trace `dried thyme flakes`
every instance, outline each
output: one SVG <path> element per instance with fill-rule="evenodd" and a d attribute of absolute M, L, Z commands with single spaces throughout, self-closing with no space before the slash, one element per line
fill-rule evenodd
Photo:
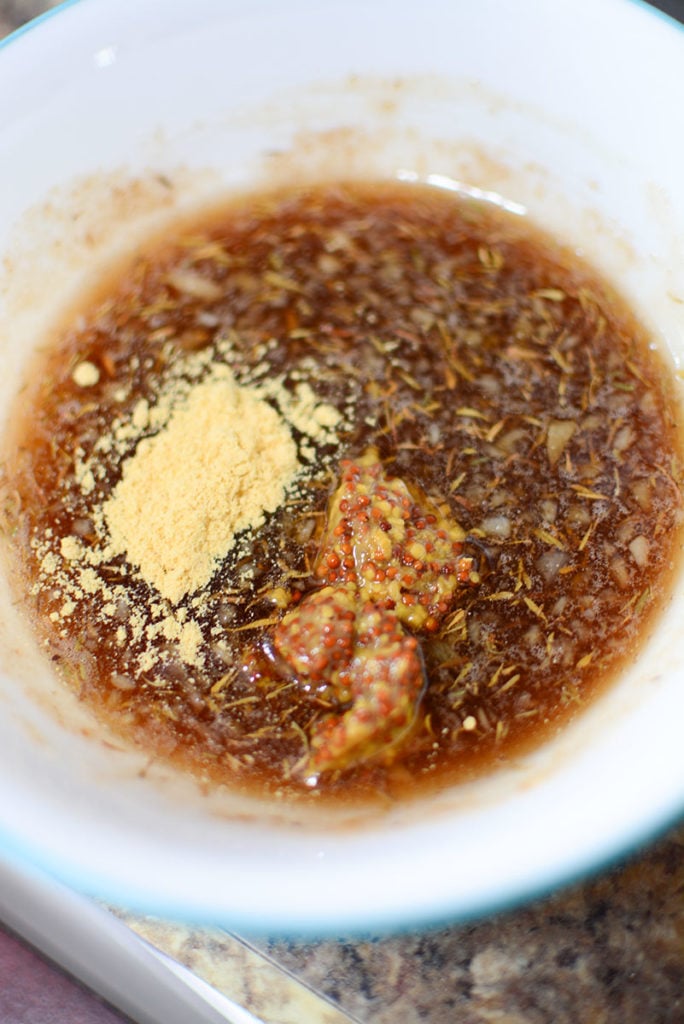
<path fill-rule="evenodd" d="M 343 462 L 373 449 L 384 473 L 463 529 L 464 557 L 471 559 L 478 585 L 450 591 L 444 609 L 419 591 L 412 627 L 428 682 L 409 731 L 379 757 L 326 772 L 319 789 L 349 797 L 383 791 L 396 795 L 474 773 L 543 736 L 593 695 L 631 654 L 667 591 L 681 528 L 681 465 L 675 406 L 667 371 L 628 311 L 586 267 L 569 263 L 556 247 L 528 226 L 487 207 L 414 186 L 332 186 L 299 193 L 255 197 L 135 261 L 110 295 L 70 329 L 34 371 L 26 426 L 10 465 L 7 507 L 32 590 L 37 622 L 49 650 L 85 698 L 122 732 L 203 777 L 302 795 L 298 770 L 327 722 L 354 707 L 353 688 L 337 677 L 303 678 L 273 648 L 281 623 L 311 601 L 351 555 L 330 542 L 323 548 L 333 561 L 321 577 L 319 553 L 330 528 L 330 502 L 344 476 Z M 397 548 L 387 555 L 399 580 L 413 571 L 406 557 L 430 566 L 430 552 Z M 369 558 L 368 572 L 388 570 Z"/>

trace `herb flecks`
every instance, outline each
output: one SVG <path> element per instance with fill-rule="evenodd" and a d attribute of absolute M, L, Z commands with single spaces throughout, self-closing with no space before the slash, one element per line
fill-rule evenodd
<path fill-rule="evenodd" d="M 517 218 L 425 188 L 337 184 L 243 200 L 137 255 L 103 302 L 82 302 L 83 318 L 66 327 L 58 346 L 43 355 L 22 398 L 23 433 L 4 475 L 3 526 L 22 562 L 41 635 L 69 685 L 123 734 L 207 780 L 309 799 L 302 775 L 324 748 L 316 729 L 361 701 L 348 679 L 289 675 L 274 644 L 282 621 L 300 622 L 314 594 L 354 584 L 382 614 L 357 625 L 378 657 L 365 659 L 364 672 L 394 656 L 416 668 L 406 637 L 417 639 L 428 684 L 418 701 L 404 707 L 412 724 L 373 757 L 345 761 L 343 749 L 315 791 L 351 799 L 382 792 L 382 799 L 472 774 L 541 738 L 600 689 L 637 645 L 667 592 L 682 530 L 681 455 L 667 370 L 632 315 L 591 272 Z M 110 551 L 101 513 L 137 449 L 160 435 L 170 395 L 178 405 L 217 374 L 258 396 L 286 428 L 300 466 L 282 499 L 264 506 L 262 523 L 234 529 L 234 542 L 212 562 L 210 578 L 172 605 L 121 546 Z M 382 482 L 390 509 L 367 534 L 329 535 L 330 506 L 341 502 L 339 465 L 356 465 L 372 509 Z M 428 526 L 458 523 L 458 542 L 472 562 L 458 584 Z M 404 499 L 425 513 L 413 536 L 399 543 L 392 519 Z M 377 476 L 360 461 L 370 448 L 376 452 Z M 370 634 L 388 626 L 386 647 Z"/>

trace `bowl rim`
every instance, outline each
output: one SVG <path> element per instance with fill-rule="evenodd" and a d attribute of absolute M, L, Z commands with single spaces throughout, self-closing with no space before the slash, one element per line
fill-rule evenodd
<path fill-rule="evenodd" d="M 556 869 L 523 891 L 499 893 L 488 903 L 481 900 L 475 905 L 455 909 L 446 905 L 415 906 L 408 909 L 405 904 L 396 914 L 388 907 L 362 924 L 381 928 L 402 929 L 428 925 L 432 926 L 466 920 L 510 908 L 545 895 L 555 889 L 604 870 L 625 857 L 630 856 L 684 818 L 684 806 L 664 812 L 662 808 L 651 820 L 633 828 L 631 834 L 623 834 L 614 846 L 599 853 L 568 861 L 560 871 Z M 48 856 L 0 830 L 0 848 L 9 859 L 35 862 L 50 873 L 58 876 L 76 889 L 84 890 L 95 896 L 102 895 L 103 885 L 107 887 L 107 897 L 118 903 L 146 908 L 145 894 L 142 890 L 136 893 L 129 888 L 118 891 L 116 885 L 99 877 L 95 872 L 88 878 L 81 868 Z M 238 921 L 239 926 L 253 928 L 262 925 L 286 931 L 293 926 L 300 932 L 319 934 L 326 931 L 326 921 L 304 913 L 295 921 L 289 909 L 280 921 L 272 916 L 263 922 L 248 915 Z M 47 23 L 71 8 L 86 6 L 85 0 L 63 0 L 60 4 L 48 10 L 0 41 L 0 49 L 4 49 L 26 34 Z M 684 33 L 684 25 L 665 12 L 641 0 L 606 0 L 616 6 L 629 5 L 643 9 L 656 18 Z M 190 905 L 180 900 L 160 909 L 162 913 L 171 917 L 189 920 L 197 916 L 197 904 Z M 201 907 L 203 918 L 212 917 L 211 906 Z M 89 0 L 89 6 L 95 6 L 97 0 Z M 338 931 L 339 925 L 334 923 L 329 926 Z M 101 0 L 102 8 L 109 6 L 105 0 Z M 222 914 L 217 919 L 219 923 L 224 919 Z"/>

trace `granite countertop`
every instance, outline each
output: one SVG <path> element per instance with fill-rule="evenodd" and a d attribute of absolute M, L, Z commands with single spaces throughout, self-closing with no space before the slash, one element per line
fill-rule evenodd
<path fill-rule="evenodd" d="M 283 966 L 338 1003 L 365 1024 L 621 1024 L 679 1024 L 684 1018 L 684 826 L 679 826 L 649 850 L 597 878 L 517 910 L 470 924 L 393 936 L 313 941 L 250 939 Z M 231 936 L 214 929 L 177 927 L 153 918 L 136 917 L 121 914 L 136 931 L 195 970 L 202 977 L 273 1024 L 319 1023 L 316 1017 L 306 1018 L 285 1012 L 283 991 L 264 988 L 257 961 Z"/>
<path fill-rule="evenodd" d="M 684 824 L 678 825 L 650 847 L 595 878 L 516 910 L 473 923 L 394 936 L 371 936 L 314 942 L 250 937 L 250 943 L 367 1024 L 589 1024 L 677 1024 L 684 1019 Z M 194 927 L 132 914 L 120 906 L 111 910 L 143 936 L 191 968 L 217 988 L 273 1024 L 315 1024 L 323 1019 L 289 990 L 286 977 L 278 990 L 265 981 L 260 956 L 232 935 L 214 928 Z M 56 3 L 37 0 L 0 0 L 0 36 Z M 1 1022 L 52 1019 L 44 1003 L 41 1017 L 13 1015 L 0 990 Z M 670 0 L 659 5 L 684 19 L 684 0 Z M 106 1009 L 92 1020 L 111 1021 Z"/>

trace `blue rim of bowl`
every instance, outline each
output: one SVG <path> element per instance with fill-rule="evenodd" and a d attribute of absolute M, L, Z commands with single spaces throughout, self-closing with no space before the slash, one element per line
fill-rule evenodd
<path fill-rule="evenodd" d="M 10 44 L 40 25 L 68 9 L 86 1 L 84 0 L 62 0 L 54 7 L 50 8 L 12 31 L 0 41 L 0 49 L 6 48 Z M 622 0 L 643 10 L 671 27 L 684 31 L 684 5 L 681 20 L 651 3 L 647 0 Z"/>
<path fill-rule="evenodd" d="M 275 924 L 273 919 L 260 921 L 258 916 L 224 911 L 211 913 L 207 908 L 192 907 L 190 901 L 148 900 L 141 888 L 137 893 L 128 886 L 125 892 L 109 879 L 101 879 L 94 873 L 88 878 L 72 863 L 58 861 L 46 850 L 38 849 L 0 828 L 0 853 L 17 865 L 27 865 L 90 897 L 102 899 L 133 911 L 150 912 L 166 918 L 189 923 L 198 921 L 198 910 L 202 922 L 257 935 L 327 939 L 357 935 L 401 934 L 418 929 L 436 930 L 443 927 L 461 925 L 473 920 L 512 912 L 525 905 L 542 900 L 578 884 L 591 882 L 593 878 L 618 867 L 665 837 L 667 833 L 684 823 L 684 806 L 663 814 L 646 825 L 632 828 L 632 832 L 595 857 L 586 856 L 577 864 L 557 872 L 533 885 L 524 886 L 505 895 L 501 894 L 467 908 L 449 907 L 448 900 L 440 910 L 430 906 L 422 913 L 416 909 L 399 915 L 383 912 L 373 915 L 365 922 L 348 923 L 341 929 L 318 919 L 301 916 L 295 925 Z M 23 36 L 72 7 L 83 4 L 87 0 L 62 0 L 62 2 L 15 29 L 0 41 L 1 51 Z M 665 25 L 684 33 L 684 8 L 682 20 L 644 0 L 622 0 L 659 20 Z"/>
<path fill-rule="evenodd" d="M 12 31 L 0 41 L 0 50 L 6 47 L 21 37 L 27 34 L 44 22 L 48 21 L 67 9 L 83 2 L 83 0 L 62 0 L 59 4 L 54 7 L 50 8 L 21 25 Z"/>
<path fill-rule="evenodd" d="M 87 875 L 77 866 L 60 858 L 50 857 L 49 851 L 39 850 L 0 829 L 0 854 L 18 867 L 38 871 L 81 894 L 123 908 L 132 913 L 150 914 L 180 923 L 208 925 L 253 936 L 289 939 L 323 940 L 369 936 L 378 937 L 461 926 L 473 921 L 505 915 L 523 907 L 559 895 L 577 885 L 591 883 L 595 878 L 620 867 L 666 838 L 670 831 L 684 824 L 684 807 L 643 825 L 635 826 L 630 835 L 598 854 L 586 854 L 577 863 L 551 873 L 535 883 L 475 901 L 472 906 L 450 905 L 448 899 L 438 909 L 435 905 L 395 912 L 385 909 L 363 918 L 326 920 L 321 915 L 300 913 L 279 915 L 277 920 L 265 913 L 248 913 L 226 909 L 210 909 L 205 900 L 194 903 L 190 897 L 177 900 L 146 896 L 142 885 L 121 887 L 109 878 L 100 878 L 94 873 Z"/>

